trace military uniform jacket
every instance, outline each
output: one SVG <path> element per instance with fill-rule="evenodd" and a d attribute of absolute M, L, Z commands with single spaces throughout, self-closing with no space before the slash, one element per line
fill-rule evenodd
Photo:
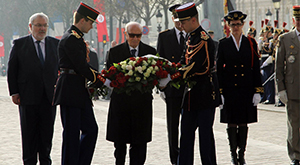
<path fill-rule="evenodd" d="M 219 105 L 219 91 L 217 79 L 215 72 L 214 65 L 214 60 L 215 54 L 214 47 L 214 43 L 205 30 L 200 26 L 197 29 L 190 33 L 188 40 L 187 49 L 186 53 L 181 63 L 186 65 L 185 67 L 181 68 L 180 73 L 183 78 L 189 78 L 196 83 L 189 92 L 185 93 L 183 107 L 186 110 L 192 110 L 203 109 L 214 108 Z"/>
<path fill-rule="evenodd" d="M 160 33 L 159 33 L 157 45 L 157 53 L 162 57 L 172 62 L 177 63 L 180 61 L 182 54 L 183 56 L 184 51 L 181 47 L 178 41 L 176 33 L 175 28 L 174 28 L 170 30 L 169 29 Z M 183 93 L 184 87 L 182 87 L 179 89 L 177 89 L 173 87 L 167 86 L 164 90 L 166 97 L 182 97 Z"/>
<path fill-rule="evenodd" d="M 272 36 L 270 39 L 269 37 L 267 42 L 263 42 L 262 49 L 260 52 L 261 52 L 261 56 L 263 57 L 261 57 L 260 66 L 262 66 L 262 65 L 268 57 L 274 55 L 273 52 L 274 50 L 272 44 L 272 40 L 273 42 Z M 270 64 L 264 67 L 261 67 L 262 70 L 267 70 L 271 72 L 275 71 L 274 70 L 274 65 L 272 65 L 275 63 Z"/>
<path fill-rule="evenodd" d="M 249 123 L 257 121 L 257 108 L 253 106 L 252 100 L 254 93 L 261 93 L 263 89 L 262 87 L 261 80 L 259 60 L 256 41 L 252 38 L 248 38 L 242 35 L 242 39 L 239 51 L 237 49 L 234 43 L 232 35 L 228 38 L 224 38 L 220 40 L 219 44 L 217 66 L 217 73 L 219 82 L 220 90 L 225 100 L 223 108 L 221 112 L 221 122 L 232 123 Z M 251 49 L 251 45 L 249 39 L 251 40 L 253 49 Z"/>
<path fill-rule="evenodd" d="M 287 92 L 288 99 L 295 99 L 299 100 L 300 98 L 300 88 L 299 84 L 300 84 L 299 78 L 300 72 L 300 43 L 296 34 L 296 30 L 293 30 L 289 32 L 284 34 L 279 37 L 279 42 L 276 57 L 276 79 L 278 91 L 286 90 Z"/>
<path fill-rule="evenodd" d="M 83 34 L 76 26 L 72 25 L 69 30 L 65 33 L 59 43 L 58 49 L 59 57 L 59 69 L 69 69 L 74 70 L 77 74 L 72 74 L 64 73 L 60 74 L 56 86 L 54 100 L 54 104 L 57 105 L 59 104 L 64 105 L 77 107 L 84 108 L 86 99 L 89 99 L 89 95 L 88 91 L 86 87 L 86 81 L 89 80 L 93 82 L 96 81 L 97 74 L 89 65 L 86 60 L 87 56 L 87 50 L 86 45 L 83 38 Z"/>
<path fill-rule="evenodd" d="M 119 94 L 113 91 L 111 97 L 108 115 L 107 128 L 107 134 L 106 139 L 113 142 L 130 143 L 145 143 L 151 141 L 152 133 L 152 100 L 153 98 L 151 93 L 141 93 L 137 91 L 132 92 L 130 96 L 124 93 Z M 109 50 L 107 59 L 106 64 L 109 69 L 114 63 L 118 63 L 132 56 L 130 53 L 129 47 L 127 41 L 121 44 L 114 47 Z M 144 55 L 150 54 L 155 55 L 157 51 L 152 47 L 141 42 L 140 41 L 138 56 L 140 57 Z"/>
<path fill-rule="evenodd" d="M 53 96 L 55 83 L 57 79 L 58 71 L 58 64 L 57 47 L 59 40 L 55 38 L 47 36 L 45 39 L 45 62 L 43 67 L 39 58 L 31 35 L 28 35 L 15 40 L 14 39 L 14 44 L 11 50 L 9 59 L 8 64 L 8 73 L 7 78 L 10 95 L 19 93 L 21 102 L 21 105 L 33 105 L 40 104 L 43 96 L 43 92 L 44 90 L 51 105 Z"/>

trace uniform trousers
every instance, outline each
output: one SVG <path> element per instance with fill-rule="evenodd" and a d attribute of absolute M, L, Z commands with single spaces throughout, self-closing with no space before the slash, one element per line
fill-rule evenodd
<path fill-rule="evenodd" d="M 166 98 L 167 112 L 167 127 L 168 133 L 169 151 L 170 159 L 172 164 L 176 164 L 177 162 L 179 150 L 178 144 L 179 134 L 179 124 L 181 109 L 182 97 L 168 97 Z"/>
<path fill-rule="evenodd" d="M 134 144 L 136 143 L 131 143 L 130 146 L 129 151 L 130 163 L 128 164 L 133 165 L 142 165 L 144 164 L 146 159 L 147 143 L 142 143 Z M 127 148 L 126 143 L 120 142 L 115 142 L 114 144 L 115 150 L 114 155 L 116 159 L 116 165 L 124 165 L 125 163 L 126 152 Z"/>
<path fill-rule="evenodd" d="M 51 165 L 51 161 L 50 154 L 52 146 L 53 130 L 54 123 L 56 114 L 56 106 L 52 106 L 47 97 L 45 92 L 39 105 L 20 105 L 19 110 L 21 126 L 22 138 L 23 160 L 24 165 L 37 165 L 37 159 L 39 159 L 40 165 Z"/>
<path fill-rule="evenodd" d="M 270 81 L 264 85 L 264 98 L 263 96 L 262 100 L 269 100 L 269 102 L 274 104 L 275 102 L 275 86 L 274 79 Z M 267 66 L 264 70 L 263 76 L 263 80 L 266 81 L 274 72 L 274 65 L 269 65 L 271 66 Z"/>
<path fill-rule="evenodd" d="M 190 111 L 184 110 L 182 114 L 181 127 L 180 150 L 178 164 L 181 165 L 193 165 L 194 157 L 194 150 L 195 132 L 198 127 L 199 139 L 199 144 L 201 159 L 203 165 L 216 165 L 215 142 L 214 140 L 213 127 L 215 112 L 215 108 L 209 108 L 207 109 L 191 109 Z"/>
<path fill-rule="evenodd" d="M 287 105 L 287 115 L 288 121 L 287 119 L 288 132 L 287 143 L 288 149 L 288 153 L 291 160 L 300 160 L 300 100 L 295 100 L 289 99 Z"/>
<path fill-rule="evenodd" d="M 60 106 L 61 110 L 61 117 L 63 128 L 64 128 L 63 133 L 62 156 L 62 165 L 87 165 L 91 164 L 97 138 L 98 131 L 98 127 L 95 119 L 94 114 L 90 100 L 86 99 L 85 108 L 81 108 L 63 105 Z"/>

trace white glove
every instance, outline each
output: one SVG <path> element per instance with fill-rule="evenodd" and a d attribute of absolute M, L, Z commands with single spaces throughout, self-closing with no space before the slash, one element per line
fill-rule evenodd
<path fill-rule="evenodd" d="M 261 75 L 265 74 L 264 73 L 264 71 L 262 70 L 260 70 Z"/>
<path fill-rule="evenodd" d="M 256 106 L 257 106 L 261 99 L 261 97 L 259 93 L 255 93 L 253 97 L 253 105 Z"/>
<path fill-rule="evenodd" d="M 163 79 L 158 80 L 159 84 L 159 87 L 165 87 L 169 82 L 170 80 L 171 82 L 170 74 L 167 74 L 169 75 L 165 78 L 161 78 Z"/>
<path fill-rule="evenodd" d="M 273 63 L 273 57 L 271 56 L 269 56 L 263 63 L 261 67 L 262 68 L 267 66 L 272 63 Z"/>
<path fill-rule="evenodd" d="M 287 104 L 288 101 L 287 94 L 286 90 L 281 90 L 283 91 L 278 92 L 278 96 L 281 101 L 285 104 Z"/>
<path fill-rule="evenodd" d="M 223 109 L 224 102 L 224 98 L 222 94 L 221 97 L 222 104 L 219 105 L 219 109 Z"/>
<path fill-rule="evenodd" d="M 110 86 L 111 80 L 107 79 L 106 80 L 104 84 L 105 86 L 112 90 L 114 88 Z"/>

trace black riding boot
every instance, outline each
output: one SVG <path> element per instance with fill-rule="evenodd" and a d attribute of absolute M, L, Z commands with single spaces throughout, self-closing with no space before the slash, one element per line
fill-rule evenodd
<path fill-rule="evenodd" d="M 248 131 L 248 127 L 247 126 L 243 126 L 238 128 L 238 145 L 239 149 L 238 153 L 239 157 L 238 159 L 239 165 L 246 165 L 246 160 L 245 162 L 244 154 L 246 150 L 247 138 Z"/>
<path fill-rule="evenodd" d="M 228 127 L 227 130 L 229 143 L 230 147 L 231 155 L 231 161 L 233 165 L 238 165 L 237 154 L 236 152 L 237 148 L 237 128 L 235 127 Z"/>

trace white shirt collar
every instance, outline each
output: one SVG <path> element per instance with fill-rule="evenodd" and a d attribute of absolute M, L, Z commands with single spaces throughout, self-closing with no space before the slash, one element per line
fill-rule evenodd
<path fill-rule="evenodd" d="M 179 45 L 180 43 L 180 32 L 182 32 L 175 27 L 174 29 L 175 29 L 176 34 Z M 184 38 L 185 36 L 186 38 L 186 32 L 183 30 L 182 30 Z"/>
<path fill-rule="evenodd" d="M 33 35 L 31 35 L 34 43 L 36 43 L 36 41 L 37 41 Z M 40 41 L 40 42 L 44 44 L 45 42 L 45 37 L 44 39 Z"/>
<path fill-rule="evenodd" d="M 139 45 L 135 48 L 134 48 L 130 46 L 129 45 L 130 52 L 132 49 L 136 49 L 135 56 L 138 56 L 139 49 Z"/>
<path fill-rule="evenodd" d="M 240 48 L 243 35 L 243 34 L 242 32 L 240 37 L 239 44 L 239 48 L 238 46 L 234 36 L 233 37 L 232 33 L 230 33 L 231 37 L 232 37 L 236 47 L 239 52 L 239 50 Z"/>
<path fill-rule="evenodd" d="M 297 30 L 297 28 L 294 30 L 296 31 L 296 35 L 299 37 L 300 32 Z"/>

